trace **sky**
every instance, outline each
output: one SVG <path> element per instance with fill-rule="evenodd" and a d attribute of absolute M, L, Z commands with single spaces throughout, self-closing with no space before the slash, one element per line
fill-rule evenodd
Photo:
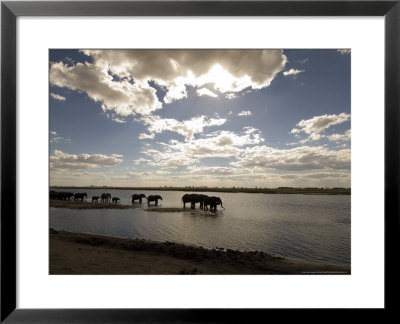
<path fill-rule="evenodd" d="M 351 53 L 348 49 L 185 50 L 99 50 L 51 49 L 49 53 L 49 95 L 50 185 L 79 186 L 186 186 L 274 188 L 279 187 L 350 187 L 351 145 Z"/>

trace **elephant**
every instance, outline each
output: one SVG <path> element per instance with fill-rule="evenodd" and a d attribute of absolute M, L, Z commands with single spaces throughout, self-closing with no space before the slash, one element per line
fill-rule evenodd
<path fill-rule="evenodd" d="M 74 200 L 82 199 L 80 200 L 84 201 L 84 199 L 87 199 L 87 194 L 85 193 L 76 193 L 74 196 Z"/>
<path fill-rule="evenodd" d="M 101 198 L 98 196 L 92 196 L 92 204 L 94 201 L 97 202 L 99 201 L 97 200 Z"/>
<path fill-rule="evenodd" d="M 121 199 L 117 197 L 113 197 L 112 200 L 113 203 L 119 203 L 117 202 Z"/>
<path fill-rule="evenodd" d="M 101 198 L 101 202 L 106 202 L 108 203 L 111 198 L 111 194 L 109 193 L 102 193 Z"/>
<path fill-rule="evenodd" d="M 222 204 L 222 200 L 218 197 L 212 196 L 213 197 L 208 197 L 204 199 L 204 210 L 208 210 L 208 206 L 210 206 L 210 211 L 216 211 L 217 209 L 217 205 L 221 205 L 222 208 L 225 209 Z"/>
<path fill-rule="evenodd" d="M 154 201 L 155 202 L 155 206 L 159 205 L 158 204 L 158 200 L 162 200 L 162 197 L 159 195 L 150 195 L 147 197 L 148 205 L 150 205 L 150 202 Z"/>
<path fill-rule="evenodd" d="M 205 198 L 209 197 L 207 195 L 199 194 L 186 194 L 182 196 L 182 201 L 185 209 L 185 207 L 186 203 L 190 202 L 191 204 L 191 209 L 195 209 L 195 205 L 196 203 L 200 203 L 200 209 L 203 209 L 204 205 L 203 205 Z"/>
<path fill-rule="evenodd" d="M 139 203 L 142 203 L 142 198 L 146 198 L 146 199 L 148 198 L 144 195 L 146 194 L 134 194 L 129 197 L 130 198 L 131 198 L 133 204 L 136 201 L 134 200 L 139 200 Z"/>

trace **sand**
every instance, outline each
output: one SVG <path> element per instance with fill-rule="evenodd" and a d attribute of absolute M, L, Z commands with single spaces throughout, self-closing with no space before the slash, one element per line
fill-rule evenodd
<path fill-rule="evenodd" d="M 169 207 L 164 207 L 156 206 L 152 205 L 148 206 L 147 203 L 134 203 L 131 205 L 126 205 L 118 203 L 107 203 L 83 201 L 65 200 L 50 200 L 50 207 L 58 208 L 79 209 L 128 209 L 143 208 L 144 211 L 151 212 L 167 213 L 182 212 L 188 213 L 194 215 L 208 215 L 212 216 L 216 213 L 212 211 L 204 211 L 200 209 L 181 208 Z"/>
<path fill-rule="evenodd" d="M 97 202 L 83 201 L 65 200 L 50 200 L 50 207 L 60 208 L 81 209 L 127 209 L 143 207 L 139 204 L 125 205 L 117 203 L 105 203 Z"/>
<path fill-rule="evenodd" d="M 81 233 L 76 233 L 64 231 L 56 231 L 50 228 L 50 274 L 350 274 L 350 266 L 338 266 L 325 263 L 317 263 L 294 260 L 258 251 L 247 252 L 219 249 L 221 248 L 209 249 L 170 242 L 157 242 L 148 240 L 123 238 Z"/>

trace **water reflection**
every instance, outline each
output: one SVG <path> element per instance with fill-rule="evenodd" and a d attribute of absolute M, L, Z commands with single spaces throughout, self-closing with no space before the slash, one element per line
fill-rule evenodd
<path fill-rule="evenodd" d="M 211 196 L 220 196 L 226 210 L 218 209 L 216 213 L 198 210 L 193 211 L 187 206 L 185 212 L 168 212 L 146 211 L 146 209 L 183 208 L 181 198 L 185 192 L 163 191 L 158 192 L 148 191 L 138 192 L 123 190 L 106 190 L 113 196 L 119 197 L 122 204 L 132 204 L 128 198 L 135 193 L 143 193 L 147 196 L 157 194 L 164 198 L 158 202 L 157 208 L 153 205 L 148 206 L 145 199 L 142 204 L 135 203 L 139 208 L 122 210 L 108 209 L 75 210 L 71 209 L 50 208 L 50 227 L 61 230 L 89 232 L 107 235 L 142 238 L 163 241 L 172 241 L 209 247 L 220 247 L 244 250 L 260 250 L 303 259 L 325 261 L 341 264 L 350 264 L 350 196 L 296 195 L 280 195 L 233 193 L 204 193 Z M 104 190 L 93 190 L 85 189 L 90 200 L 93 195 L 99 196 Z M 75 192 L 71 188 L 67 191 Z"/>

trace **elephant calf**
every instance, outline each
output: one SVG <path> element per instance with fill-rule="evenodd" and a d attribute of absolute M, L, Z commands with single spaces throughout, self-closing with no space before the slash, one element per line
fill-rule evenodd
<path fill-rule="evenodd" d="M 113 197 L 112 200 L 113 203 L 119 203 L 117 202 L 121 199 L 117 197 Z"/>

